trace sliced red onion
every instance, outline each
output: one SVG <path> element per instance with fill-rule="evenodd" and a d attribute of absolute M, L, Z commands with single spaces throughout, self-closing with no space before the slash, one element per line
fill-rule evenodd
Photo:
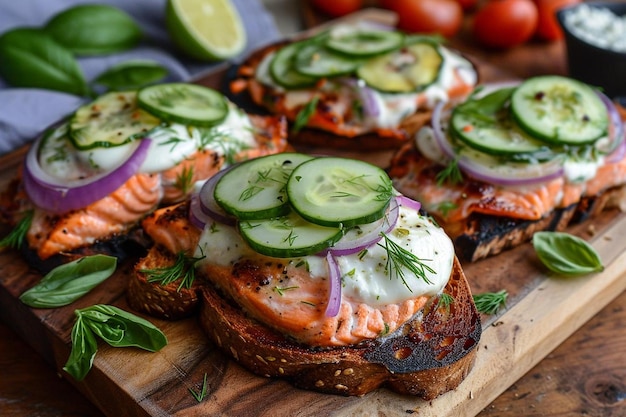
<path fill-rule="evenodd" d="M 449 140 L 448 136 L 443 130 L 442 117 L 443 119 L 443 103 L 438 103 L 433 112 L 432 124 L 433 134 L 438 145 L 443 153 L 450 159 L 457 159 L 458 165 L 462 172 L 473 178 L 487 183 L 504 186 L 520 186 L 537 184 L 547 182 L 563 175 L 563 168 L 561 162 L 557 159 L 541 163 L 510 163 L 506 165 L 506 171 L 496 169 L 500 164 L 487 165 L 483 164 L 467 155 L 458 155 Z M 490 158 L 486 154 L 484 158 Z M 476 150 L 476 154 L 481 153 Z"/>
<path fill-rule="evenodd" d="M 378 117 L 380 114 L 380 109 L 378 101 L 375 96 L 375 92 L 363 82 L 359 82 L 356 87 L 359 95 L 362 101 L 364 114 L 369 117 Z"/>
<path fill-rule="evenodd" d="M 326 256 L 330 286 L 329 297 L 327 307 L 325 313 L 326 317 L 335 317 L 339 312 L 341 305 L 341 273 L 338 265 L 332 253 L 330 251 Z"/>
<path fill-rule="evenodd" d="M 62 213 L 82 208 L 109 195 L 119 188 L 132 176 L 136 173 L 147 156 L 151 141 L 148 137 L 138 141 L 137 147 L 130 157 L 111 170 L 94 176 L 72 181 L 62 181 L 45 172 L 39 163 L 38 154 L 42 139 L 45 135 L 41 135 L 33 144 L 26 155 L 25 168 L 23 174 L 23 184 L 26 192 L 32 202 L 39 207 L 52 213 Z"/>
<path fill-rule="evenodd" d="M 624 143 L 625 137 L 625 126 L 622 121 L 619 113 L 613 101 L 601 92 L 597 92 L 597 94 L 605 106 L 609 117 L 609 127 L 608 132 L 609 140 L 607 146 L 605 146 L 606 152 L 611 155 L 616 151 L 624 147 L 620 146 Z M 613 162 L 621 160 L 619 153 L 624 151 L 619 151 L 618 154 L 609 157 L 608 161 Z M 603 151 L 603 148 L 598 150 Z"/>
<path fill-rule="evenodd" d="M 616 163 L 622 160 L 626 157 L 626 140 L 623 139 L 616 149 L 613 152 L 607 156 L 606 161 L 608 163 Z M 623 128 L 626 132 L 626 123 Z M 624 133 L 623 136 L 626 136 Z"/>
<path fill-rule="evenodd" d="M 400 206 L 406 207 L 413 210 L 418 211 L 421 209 L 421 203 L 417 201 L 403 195 L 401 195 L 396 197 Z"/>
<path fill-rule="evenodd" d="M 236 218 L 225 212 L 215 201 L 214 194 L 215 187 L 217 183 L 223 176 L 227 172 L 232 168 L 232 166 L 228 168 L 220 171 L 206 181 L 202 186 L 199 192 L 199 206 L 203 213 L 209 216 L 218 222 L 228 225 L 234 226 L 236 223 Z"/>
<path fill-rule="evenodd" d="M 199 199 L 198 194 L 192 194 L 190 198 L 189 214 L 189 218 L 192 224 L 199 229 L 204 229 L 205 225 L 213 220 L 210 216 L 203 212 L 201 208 L 201 204 Z"/>

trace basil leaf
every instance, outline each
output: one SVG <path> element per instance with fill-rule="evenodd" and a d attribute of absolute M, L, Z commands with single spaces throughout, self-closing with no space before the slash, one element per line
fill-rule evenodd
<path fill-rule="evenodd" d="M 159 350 L 167 344 L 167 340 L 164 334 L 150 322 L 142 318 L 110 305 L 96 305 L 80 311 L 86 323 L 92 330 L 92 331 L 112 346 L 117 347 L 128 347 L 132 346 L 141 348 L 153 352 Z"/>
<path fill-rule="evenodd" d="M 167 69 L 154 61 L 144 60 L 131 60 L 119 64 L 110 68 L 92 81 L 92 84 L 101 85 L 112 90 L 121 90 L 136 89 L 140 87 L 163 79 L 168 73 Z"/>
<path fill-rule="evenodd" d="M 83 379 L 92 367 L 94 358 L 97 352 L 97 345 L 96 336 L 100 337 L 112 347 L 138 347 L 153 352 L 160 350 L 167 344 L 166 336 L 150 322 L 132 314 L 113 306 L 100 304 L 76 310 L 75 314 L 77 318 L 71 333 L 72 349 L 69 357 L 63 369 L 79 381 Z"/>
<path fill-rule="evenodd" d="M 80 315 L 77 314 L 78 318 L 71 331 L 72 349 L 70 355 L 63 369 L 78 381 L 83 380 L 91 368 L 97 351 L 97 341 L 92 331 L 84 325 Z"/>
<path fill-rule="evenodd" d="M 39 283 L 22 294 L 19 299 L 24 303 L 35 308 L 53 308 L 67 305 L 86 294 L 113 274 L 117 265 L 117 259 L 111 256 L 101 255 L 89 256 L 58 266 L 45 275 Z"/>
<path fill-rule="evenodd" d="M 579 275 L 602 271 L 604 267 L 598 254 L 592 246 L 582 239 L 567 233 L 561 232 L 538 232 L 534 234 L 532 242 L 535 250 L 542 263 L 549 269 L 554 272 L 565 275 Z"/>
<path fill-rule="evenodd" d="M 30 28 L 17 28 L 4 33 L 0 38 L 0 74 L 8 84 L 18 87 L 29 87 L 56 90 L 78 95 L 86 95 L 88 90 L 83 74 L 74 57 L 70 52 L 42 31 Z"/>
<path fill-rule="evenodd" d="M 88 4 L 70 8 L 52 17 L 47 23 L 44 30 L 59 43 L 77 55 L 102 55 L 129 49 L 135 46 L 141 38 L 142 34 L 138 25 L 130 16 L 123 11 L 112 6 L 100 4 Z"/>

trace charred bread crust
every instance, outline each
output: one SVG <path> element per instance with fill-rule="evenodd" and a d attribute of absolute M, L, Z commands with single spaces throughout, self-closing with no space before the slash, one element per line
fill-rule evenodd
<path fill-rule="evenodd" d="M 311 348 L 301 345 L 270 329 L 246 315 L 234 304 L 220 295 L 217 290 L 208 285 L 201 288 L 200 325 L 211 340 L 226 354 L 250 371 L 260 376 L 286 379 L 295 386 L 304 389 L 345 396 L 361 396 L 383 386 L 399 393 L 413 395 L 429 400 L 457 387 L 470 371 L 474 362 L 481 331 L 480 317 L 476 310 L 469 287 L 459 262 L 456 258 L 453 271 L 444 292 L 452 296 L 455 300 L 447 307 L 439 303 L 439 297 L 433 297 L 415 318 L 392 334 L 354 346 L 327 348 Z"/>
<path fill-rule="evenodd" d="M 369 133 L 350 137 L 339 135 L 329 131 L 315 128 L 305 127 L 296 132 L 290 131 L 290 143 L 307 146 L 346 150 L 358 149 L 366 152 L 395 149 L 410 140 L 418 129 L 430 120 L 432 111 L 422 110 L 406 118 L 394 134 L 382 136 L 376 133 Z M 288 41 L 283 41 L 271 44 L 254 52 L 243 63 L 231 67 L 226 71 L 223 81 L 222 89 L 230 100 L 249 113 L 267 115 L 272 113 L 273 103 L 277 98 L 270 92 L 264 95 L 262 100 L 255 100 L 247 89 L 239 90 L 232 87 L 240 80 L 248 80 L 254 76 L 254 70 L 266 55 L 289 43 Z"/>
<path fill-rule="evenodd" d="M 199 285 L 196 280 L 189 289 L 185 287 L 179 288 L 180 281 L 173 282 L 166 285 L 154 282 L 149 282 L 147 275 L 143 270 L 155 269 L 174 264 L 176 256 L 154 245 L 149 251 L 147 255 L 139 260 L 135 265 L 133 275 L 129 280 L 126 295 L 127 302 L 133 309 L 158 318 L 168 320 L 177 320 L 188 317 L 196 313 L 199 305 L 198 289 Z"/>

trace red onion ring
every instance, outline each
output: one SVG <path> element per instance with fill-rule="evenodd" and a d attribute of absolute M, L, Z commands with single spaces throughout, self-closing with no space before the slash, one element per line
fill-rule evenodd
<path fill-rule="evenodd" d="M 396 226 L 399 216 L 399 204 L 396 198 L 392 198 L 386 216 L 374 222 L 364 225 L 360 225 L 359 232 L 351 233 L 354 229 L 349 230 L 335 245 L 322 252 L 320 255 L 324 256 L 331 252 L 335 256 L 345 256 L 357 253 L 373 245 L 382 239 L 381 233 L 387 234 Z"/>
<path fill-rule="evenodd" d="M 532 185 L 547 182 L 563 175 L 563 169 L 560 163 L 553 161 L 535 164 L 517 164 L 521 167 L 533 167 L 532 171 L 522 168 L 516 168 L 513 164 L 508 164 L 509 169 L 509 173 L 500 172 L 488 166 L 481 164 L 469 157 L 457 155 L 442 127 L 442 115 L 443 103 L 438 103 L 433 111 L 432 123 L 433 133 L 435 139 L 442 152 L 450 159 L 457 159 L 458 166 L 464 173 L 475 179 L 488 183 L 504 186 L 515 186 Z"/>
<path fill-rule="evenodd" d="M 626 127 L 622 121 L 619 113 L 613 101 L 604 94 L 598 91 L 597 94 L 605 106 L 609 117 L 609 126 L 608 133 L 610 142 L 606 148 L 609 155 L 606 162 L 616 162 L 622 159 L 624 151 L 622 146 L 625 138 L 625 131 Z"/>
<path fill-rule="evenodd" d="M 328 267 L 330 288 L 327 307 L 325 313 L 326 317 L 335 317 L 339 312 L 341 305 L 341 272 L 332 252 L 327 252 L 326 257 Z"/>
<path fill-rule="evenodd" d="M 207 223 L 213 220 L 210 216 L 203 212 L 198 194 L 192 194 L 190 198 L 189 215 L 189 219 L 192 224 L 201 230 L 205 227 Z"/>
<path fill-rule="evenodd" d="M 403 195 L 400 195 L 395 198 L 398 200 L 399 205 L 416 211 L 418 213 L 421 208 L 421 203 L 417 201 Z"/>
<path fill-rule="evenodd" d="M 227 172 L 234 166 L 232 166 L 218 172 L 206 181 L 202 186 L 198 194 L 199 206 L 203 213 L 209 216 L 218 222 L 228 225 L 233 226 L 236 224 L 236 218 L 225 212 L 217 203 L 214 198 L 214 192 L 216 184 L 223 176 Z"/>
<path fill-rule="evenodd" d="M 363 111 L 366 116 L 373 117 L 378 117 L 380 114 L 380 108 L 376 99 L 374 91 L 369 87 L 363 81 L 352 78 L 341 78 L 340 82 L 344 85 L 354 90 L 358 95 L 363 105 Z"/>
<path fill-rule="evenodd" d="M 58 214 L 82 208 L 109 195 L 119 188 L 132 176 L 136 173 L 147 156 L 151 141 L 148 137 L 139 141 L 138 146 L 129 158 L 122 162 L 115 168 L 109 171 L 83 179 L 65 182 L 53 177 L 44 171 L 38 160 L 38 152 L 44 135 L 40 135 L 35 141 L 26 155 L 25 166 L 22 179 L 25 190 L 30 200 L 39 207 L 49 212 Z"/>

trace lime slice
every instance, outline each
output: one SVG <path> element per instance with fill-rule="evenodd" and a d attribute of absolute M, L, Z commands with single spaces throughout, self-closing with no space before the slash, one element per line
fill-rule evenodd
<path fill-rule="evenodd" d="M 167 29 L 174 44 L 182 51 L 191 57 L 199 60 L 208 61 L 222 60 L 233 57 L 242 52 L 246 44 L 246 33 L 239 14 L 230 0 L 168 0 L 166 8 L 166 21 Z"/>

